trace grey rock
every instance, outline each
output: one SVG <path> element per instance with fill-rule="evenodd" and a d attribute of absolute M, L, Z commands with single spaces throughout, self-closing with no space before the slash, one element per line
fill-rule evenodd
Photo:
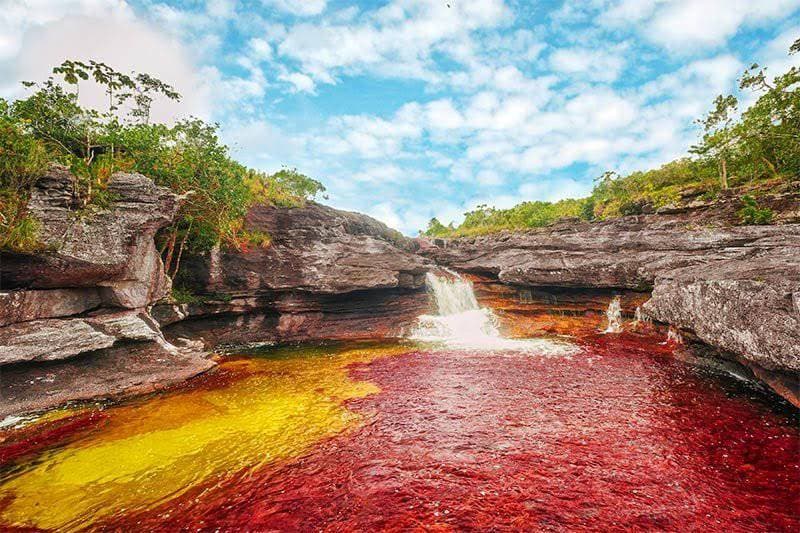
<path fill-rule="evenodd" d="M 55 318 L 79 314 L 97 308 L 101 303 L 100 291 L 95 288 L 80 288 L 78 289 L 23 290 L 0 292 L 0 326 L 4 326 L 9 324 L 46 318 Z"/>
<path fill-rule="evenodd" d="M 274 239 L 268 247 L 252 247 L 244 251 L 215 251 L 204 256 L 187 259 L 182 268 L 185 283 L 208 293 L 249 294 L 278 290 L 299 290 L 317 293 L 341 293 L 358 290 L 382 288 L 420 288 L 424 286 L 424 274 L 431 266 L 430 262 L 415 254 L 416 243 L 368 216 L 339 210 L 309 202 L 304 208 L 279 208 L 261 205 L 253 207 L 247 215 L 246 229 L 268 233 Z"/>
<path fill-rule="evenodd" d="M 420 253 L 442 264 L 459 270 L 490 275 L 507 284 L 526 286 L 652 290 L 652 297 L 642 308 L 651 318 L 692 332 L 702 341 L 731 353 L 744 362 L 769 370 L 784 372 L 800 372 L 800 225 L 792 224 L 765 226 L 728 226 L 719 224 L 697 225 L 683 214 L 674 216 L 659 215 L 630 217 L 599 223 L 571 223 L 519 233 L 503 233 L 471 238 L 447 240 L 420 240 Z"/>
<path fill-rule="evenodd" d="M 651 288 L 660 273 L 680 268 L 736 259 L 745 260 L 761 249 L 800 248 L 800 225 L 719 227 L 695 227 L 676 217 L 656 216 L 625 217 L 601 223 L 564 224 L 520 233 L 502 233 L 472 238 L 421 242 L 420 253 L 440 263 L 463 271 L 494 274 L 502 281 L 513 284 L 540 286 L 582 287 L 645 289 Z"/>
<path fill-rule="evenodd" d="M 55 164 L 36 184 L 29 203 L 29 211 L 41 224 L 40 239 L 47 249 L 34 255 L 4 252 L 0 266 L 0 281 L 5 288 L 46 289 L 72 287 L 104 287 L 102 295 L 107 305 L 134 308 L 142 307 L 166 295 L 170 284 L 163 275 L 163 266 L 154 246 L 153 237 L 157 230 L 171 222 L 179 206 L 180 198 L 165 188 L 155 186 L 151 180 L 138 174 L 116 172 L 109 180 L 108 191 L 113 200 L 107 209 L 90 208 L 79 213 L 74 192 L 76 178 L 65 168 Z"/>
<path fill-rule="evenodd" d="M 0 365 L 24 362 L 67 359 L 84 353 L 109 348 L 120 340 L 137 341 L 162 341 L 161 333 L 149 317 L 144 313 L 133 311 L 123 311 L 82 318 L 36 320 L 14 324 L 0 328 Z"/>
<path fill-rule="evenodd" d="M 743 260 L 728 260 L 707 265 L 684 268 L 664 273 L 658 277 L 651 298 L 643 307 L 643 311 L 653 319 L 692 331 L 702 341 L 734 353 L 746 360 L 769 370 L 800 372 L 800 312 L 796 304 L 800 291 L 800 248 L 787 247 L 763 252 Z"/>

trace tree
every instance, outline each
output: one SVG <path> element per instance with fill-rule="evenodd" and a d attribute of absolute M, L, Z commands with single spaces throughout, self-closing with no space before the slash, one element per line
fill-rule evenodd
<path fill-rule="evenodd" d="M 722 189 L 728 189 L 728 171 L 727 164 L 737 140 L 737 136 L 733 126 L 738 104 L 737 98 L 732 95 L 725 96 L 719 95 L 714 101 L 714 108 L 703 118 L 697 121 L 703 128 L 705 132 L 703 137 L 702 144 L 694 146 L 690 149 L 690 152 L 709 156 L 718 161 L 720 182 Z"/>

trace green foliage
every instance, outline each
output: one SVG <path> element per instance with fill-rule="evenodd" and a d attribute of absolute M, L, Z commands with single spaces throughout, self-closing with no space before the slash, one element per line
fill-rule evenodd
<path fill-rule="evenodd" d="M 452 223 L 448 226 L 444 226 L 438 219 L 434 217 L 429 222 L 427 229 L 423 232 L 420 232 L 424 235 L 432 237 L 442 237 L 450 235 L 454 230 Z"/>
<path fill-rule="evenodd" d="M 769 224 L 773 221 L 774 214 L 772 210 L 768 208 L 760 208 L 756 200 L 751 195 L 744 195 L 741 199 L 743 206 L 738 212 L 739 218 L 741 223 L 747 225 L 764 225 Z"/>
<path fill-rule="evenodd" d="M 171 297 L 175 304 L 194 304 L 201 303 L 202 299 L 198 296 L 193 293 L 190 289 L 184 287 L 180 287 L 172 286 Z"/>
<path fill-rule="evenodd" d="M 257 230 L 243 230 L 242 235 L 242 239 L 245 241 L 247 246 L 266 248 L 270 246 L 272 242 L 272 237 L 268 232 Z"/>
<path fill-rule="evenodd" d="M 118 72 L 104 63 L 67 60 L 52 71 L 61 78 L 60 82 L 51 77 L 41 83 L 24 82 L 33 92 L 29 97 L 10 103 L 0 100 L 0 247 L 33 246 L 36 223 L 27 216 L 26 207 L 31 187 L 50 161 L 65 163 L 79 177 L 78 194 L 86 206 L 85 214 L 108 206 L 113 200 L 106 191 L 107 181 L 115 171 L 135 171 L 145 175 L 185 197 L 175 222 L 158 236 L 168 271 L 173 277 L 177 271 L 184 247 L 195 250 L 207 250 L 218 244 L 232 247 L 269 245 L 269 235 L 243 230 L 244 216 L 254 201 L 283 206 L 297 206 L 325 191 L 321 183 L 293 169 L 284 169 L 272 175 L 246 168 L 231 158 L 227 147 L 219 139 L 219 126 L 193 118 L 179 121 L 172 125 L 150 123 L 150 109 L 155 97 L 180 100 L 180 95 L 169 85 L 147 74 Z M 80 87 L 83 82 L 98 83 L 108 95 L 108 108 L 102 111 L 80 107 L 78 100 Z"/>

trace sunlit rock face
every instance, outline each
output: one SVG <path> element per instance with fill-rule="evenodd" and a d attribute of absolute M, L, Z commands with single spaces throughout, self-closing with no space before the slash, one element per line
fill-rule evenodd
<path fill-rule="evenodd" d="M 502 282 L 519 285 L 571 287 L 622 288 L 645 290 L 652 288 L 658 275 L 680 268 L 725 260 L 745 260 L 758 251 L 788 247 L 798 248 L 800 225 L 795 224 L 779 226 L 697 227 L 678 217 L 658 216 L 629 217 L 596 223 L 562 223 L 551 227 L 516 233 L 501 233 L 471 238 L 426 240 L 421 242 L 420 253 L 442 264 L 461 271 L 491 274 Z"/>
<path fill-rule="evenodd" d="M 426 309 L 428 302 L 425 292 L 425 273 L 431 266 L 431 262 L 415 253 L 416 243 L 368 216 L 334 209 L 309 202 L 305 207 L 283 208 L 261 205 L 253 207 L 247 215 L 246 229 L 270 234 L 271 242 L 268 246 L 251 246 L 241 250 L 215 250 L 206 254 L 186 258 L 177 284 L 187 286 L 200 295 L 207 295 L 207 303 L 190 305 L 180 312 L 175 308 L 157 307 L 155 313 L 173 324 L 181 313 L 196 322 L 172 328 L 176 331 L 192 330 L 214 342 L 241 342 L 261 340 L 342 339 L 400 336 L 404 328 Z"/>
<path fill-rule="evenodd" d="M 252 207 L 246 218 L 246 230 L 268 233 L 272 242 L 266 246 L 249 246 L 243 250 L 217 250 L 208 254 L 187 258 L 179 281 L 207 293 L 255 294 L 261 291 L 288 290 L 303 290 L 316 293 L 336 293 L 381 288 L 422 288 L 429 262 L 415 254 L 415 242 L 366 215 L 338 210 L 314 203 L 308 203 L 305 207 L 283 208 L 261 205 Z"/>
<path fill-rule="evenodd" d="M 55 165 L 36 182 L 29 205 L 30 214 L 40 222 L 40 239 L 46 249 L 34 254 L 3 253 L 0 269 L 3 289 L 52 289 L 68 287 L 89 287 L 102 290 L 102 296 L 110 306 L 132 308 L 143 307 L 169 293 L 169 283 L 163 272 L 163 266 L 152 239 L 160 228 L 170 223 L 178 208 L 180 198 L 140 174 L 116 173 L 110 177 L 107 189 L 113 200 L 108 208 L 79 213 L 79 200 L 74 196 L 76 178 L 64 167 Z"/>

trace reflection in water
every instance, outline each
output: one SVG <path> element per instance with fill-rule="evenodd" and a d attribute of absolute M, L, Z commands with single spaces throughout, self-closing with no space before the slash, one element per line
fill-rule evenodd
<path fill-rule="evenodd" d="M 46 528 L 104 527 L 125 530 L 205 528 L 264 530 L 491 529 L 797 530 L 800 487 L 799 433 L 795 420 L 752 399 L 740 383 L 713 379 L 670 357 L 672 348 L 653 337 L 599 334 L 584 340 L 580 352 L 568 358 L 514 357 L 493 350 L 421 350 L 411 346 L 303 347 L 225 361 L 218 372 L 188 389 L 104 410 L 105 423 L 19 461 L 0 486 L 0 524 Z"/>

